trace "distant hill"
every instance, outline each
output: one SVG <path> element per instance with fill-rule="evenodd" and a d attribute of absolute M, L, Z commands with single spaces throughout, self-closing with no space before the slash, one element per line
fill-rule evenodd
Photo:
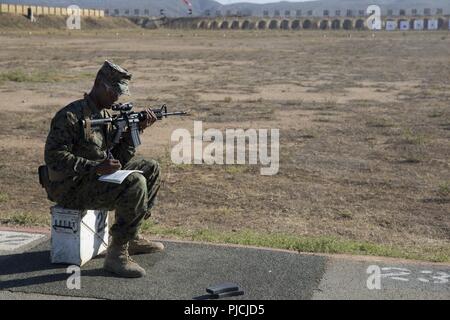
<path fill-rule="evenodd" d="M 291 15 L 295 15 L 297 10 L 301 10 L 303 15 L 307 15 L 308 11 L 312 10 L 314 15 L 321 15 L 326 8 L 333 15 L 336 10 L 341 10 L 341 14 L 345 14 L 347 9 L 351 9 L 356 13 L 360 10 L 365 10 L 369 5 L 373 4 L 380 5 L 383 14 L 387 14 L 388 10 L 394 10 L 395 14 L 401 9 L 407 10 L 407 13 L 411 13 L 411 9 L 417 9 L 419 13 L 423 13 L 424 8 L 430 8 L 434 14 L 438 8 L 442 8 L 445 14 L 450 14 L 450 0 L 323 0 L 303 2 L 288 2 L 284 1 L 280 2 L 265 4 L 239 3 L 227 5 L 222 5 L 214 0 L 190 0 L 192 4 L 193 15 L 205 15 L 207 10 L 214 16 L 218 10 L 223 15 L 229 14 L 234 15 L 238 13 L 258 16 L 262 16 L 265 10 L 269 11 L 269 15 L 273 15 L 277 9 L 282 16 L 286 11 L 290 11 Z M 144 14 L 144 10 L 148 10 L 149 15 L 156 16 L 160 15 L 160 9 L 164 9 L 165 16 L 188 16 L 188 6 L 181 0 L 130 0 L 126 1 L 120 0 L 0 0 L 0 2 L 15 4 L 37 4 L 41 5 L 66 7 L 70 5 L 75 4 L 85 8 L 90 8 L 109 9 L 111 13 L 115 9 L 120 9 L 120 14 L 124 14 L 125 10 L 129 10 L 130 15 L 133 15 L 135 9 L 139 9 L 141 14 Z"/>
<path fill-rule="evenodd" d="M 2 15 L 0 19 L 0 30 L 24 30 L 28 31 L 48 29 L 66 30 L 67 26 L 66 22 L 67 18 L 62 16 L 45 16 L 39 17 L 35 23 L 32 23 L 25 17 L 17 15 Z M 113 30 L 134 29 L 138 30 L 142 29 L 128 18 L 122 17 L 106 17 L 103 19 L 99 20 L 89 17 L 84 17 L 82 20 L 82 24 L 83 30 Z"/>

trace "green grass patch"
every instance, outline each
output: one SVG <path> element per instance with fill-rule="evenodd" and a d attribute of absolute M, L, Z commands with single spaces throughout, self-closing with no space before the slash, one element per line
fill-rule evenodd
<path fill-rule="evenodd" d="M 450 247 L 409 247 L 391 246 L 324 236 L 320 237 L 312 237 L 290 235 L 278 233 L 265 233 L 248 230 L 243 230 L 235 232 L 224 232 L 208 229 L 194 230 L 156 225 L 149 221 L 146 221 L 143 226 L 143 232 L 158 236 L 176 238 L 176 239 L 216 243 L 223 243 L 293 250 L 301 252 L 337 254 L 346 254 L 379 256 L 420 260 L 438 262 L 450 262 Z"/>
<path fill-rule="evenodd" d="M 351 211 L 347 210 L 342 210 L 344 211 L 340 211 L 337 213 L 338 217 L 338 218 L 342 219 L 349 220 L 353 219 L 354 215 Z"/>
<path fill-rule="evenodd" d="M 445 197 L 450 196 L 450 181 L 448 181 L 443 183 L 438 186 L 438 192 L 441 196 Z M 1 203 L 1 199 L 0 197 L 0 201 Z"/>
<path fill-rule="evenodd" d="M 95 72 L 82 72 L 77 74 L 74 77 L 75 79 L 82 80 L 86 79 L 91 80 L 95 79 L 96 75 Z"/>
<path fill-rule="evenodd" d="M 49 216 L 45 216 L 26 212 L 19 212 L 15 213 L 11 213 L 6 215 L 0 215 L 0 224 L 3 225 L 26 226 L 48 226 L 50 223 Z"/>
<path fill-rule="evenodd" d="M 4 193 L 5 192 L 0 192 L 0 203 L 6 203 L 9 199 L 9 198 L 8 194 Z"/>
<path fill-rule="evenodd" d="M 406 144 L 417 145 L 423 145 L 426 143 L 426 139 L 424 135 L 413 132 L 411 129 L 408 129 L 404 131 L 402 137 L 402 143 Z"/>
<path fill-rule="evenodd" d="M 434 111 L 428 115 L 430 116 L 428 117 L 433 118 L 438 118 L 443 116 L 444 114 L 444 112 L 442 111 Z"/>
<path fill-rule="evenodd" d="M 61 78 L 55 71 L 51 70 L 42 71 L 26 72 L 21 69 L 15 69 L 4 72 L 0 73 L 0 81 L 21 82 L 55 82 L 61 80 Z"/>
<path fill-rule="evenodd" d="M 374 119 L 371 119 L 367 121 L 366 120 L 366 125 L 370 127 L 379 128 L 384 128 L 393 127 L 393 123 L 389 120 L 384 118 L 378 118 Z"/>
<path fill-rule="evenodd" d="M 45 70 L 25 71 L 22 69 L 14 69 L 4 72 L 0 73 L 0 82 L 4 82 L 9 81 L 9 82 L 28 83 L 48 83 L 61 81 L 68 80 L 76 80 L 93 79 L 95 76 L 95 74 L 90 72 L 83 72 L 76 74 L 72 75 L 68 74 L 62 74 L 57 71 L 53 69 Z"/>
<path fill-rule="evenodd" d="M 226 173 L 231 174 L 239 174 L 244 173 L 248 171 L 248 166 L 244 165 L 226 165 L 225 167 L 224 165 L 225 171 Z"/>

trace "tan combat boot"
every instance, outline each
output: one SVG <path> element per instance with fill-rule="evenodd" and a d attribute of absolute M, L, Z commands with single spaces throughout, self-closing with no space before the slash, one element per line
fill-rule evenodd
<path fill-rule="evenodd" d="M 164 250 L 164 246 L 162 243 L 158 242 L 153 242 L 146 239 L 141 235 L 137 235 L 134 239 L 130 240 L 129 244 L 129 248 L 128 250 L 130 255 L 135 255 L 139 254 L 152 253 L 162 251 Z"/>
<path fill-rule="evenodd" d="M 142 277 L 146 275 L 146 271 L 130 258 L 128 250 L 128 244 L 117 244 L 112 241 L 108 248 L 104 263 L 104 269 L 121 277 L 130 278 L 137 278 Z"/>

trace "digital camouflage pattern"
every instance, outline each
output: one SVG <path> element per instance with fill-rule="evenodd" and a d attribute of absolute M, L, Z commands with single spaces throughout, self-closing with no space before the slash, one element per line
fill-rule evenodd
<path fill-rule="evenodd" d="M 142 170 L 144 174 L 134 173 L 128 176 L 122 184 L 107 183 L 98 181 L 98 176 L 95 171 L 95 167 L 107 158 L 107 149 L 111 144 L 114 134 L 114 128 L 110 126 L 83 128 L 80 120 L 87 119 L 96 119 L 110 117 L 109 111 L 105 110 L 99 111 L 89 97 L 85 95 L 84 99 L 78 100 L 61 109 L 52 120 L 45 147 L 45 161 L 49 170 L 50 184 L 47 189 L 50 199 L 67 208 L 80 209 L 101 209 L 116 210 L 116 221 L 111 230 L 111 235 L 119 242 L 125 243 L 136 236 L 143 219 L 149 216 L 160 186 L 159 166 L 157 162 L 134 158 L 135 151 L 130 136 L 125 136 L 111 151 L 112 155 L 121 162 L 123 169 L 136 170 Z"/>
<path fill-rule="evenodd" d="M 120 95 L 124 94 L 129 96 L 129 90 L 128 86 L 132 76 L 132 74 L 125 69 L 107 60 L 106 60 L 101 68 L 98 72 L 97 77 L 101 79 L 105 83 L 109 85 Z"/>

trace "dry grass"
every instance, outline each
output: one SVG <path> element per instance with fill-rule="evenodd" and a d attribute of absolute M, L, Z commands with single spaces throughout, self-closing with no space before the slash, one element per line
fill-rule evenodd
<path fill-rule="evenodd" d="M 142 105 L 166 102 L 172 109 L 191 109 L 191 118 L 165 120 L 144 134 L 140 155 L 159 159 L 162 164 L 164 180 L 154 217 L 162 230 L 188 235 L 206 229 L 219 235 L 230 233 L 285 236 L 296 249 L 306 239 L 319 239 L 318 252 L 324 239 L 336 239 L 325 243 L 369 243 L 379 247 L 372 252 L 396 255 L 378 248 L 392 247 L 405 248 L 404 257 L 410 252 L 429 252 L 418 257 L 429 259 L 434 251 L 442 262 L 449 259 L 450 228 L 448 184 L 450 180 L 450 41 L 440 33 L 410 33 L 406 38 L 399 33 L 378 33 L 374 39 L 369 33 L 353 33 L 350 39 L 340 32 L 330 33 L 326 39 L 318 32 L 281 33 L 275 32 L 225 32 L 177 31 L 145 31 L 139 33 L 122 30 L 120 34 L 84 32 L 77 35 L 60 32 L 49 34 L 5 33 L 1 35 L 0 75 L 11 75 L 16 70 L 31 71 L 31 77 L 53 70 L 57 81 L 22 77 L 22 82 L 6 76 L 0 86 L 0 223 L 41 224 L 47 219 L 49 203 L 38 184 L 36 171 L 43 158 L 43 147 L 50 119 L 58 108 L 81 96 L 90 86 L 96 70 L 106 58 L 121 63 L 135 74 L 131 90 L 135 101 Z M 192 130 L 192 120 L 204 120 L 204 128 L 281 128 L 280 173 L 268 178 L 259 174 L 259 166 L 176 166 L 169 161 L 170 135 L 173 129 L 183 127 Z M 254 243 L 267 243 L 253 235 Z"/>

